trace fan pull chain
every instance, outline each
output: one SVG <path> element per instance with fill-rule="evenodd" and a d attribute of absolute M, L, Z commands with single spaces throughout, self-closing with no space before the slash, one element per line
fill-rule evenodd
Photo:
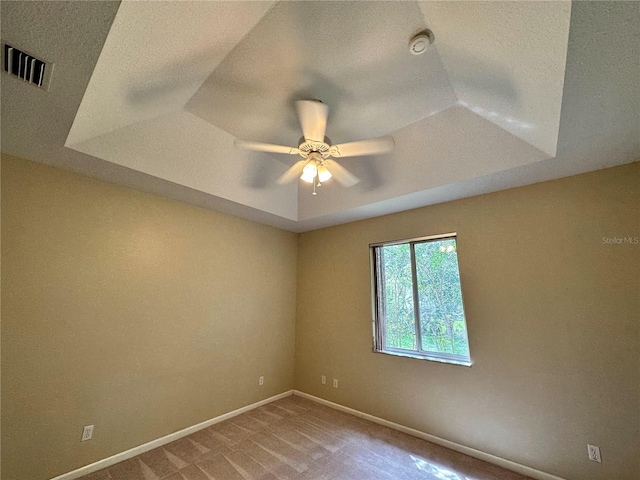
<path fill-rule="evenodd" d="M 317 167 L 316 172 L 316 176 L 314 180 L 314 192 L 315 190 L 315 186 L 319 187 L 322 185 L 319 178 L 319 167 L 323 164 L 317 161 L 316 160 L 316 165 Z M 317 181 L 317 182 L 315 181 L 316 179 Z"/>
<path fill-rule="evenodd" d="M 314 178 L 313 185 L 313 190 L 312 195 L 316 196 L 317 195 L 316 188 L 316 183 L 319 183 L 315 181 L 318 177 L 317 171 L 316 170 L 316 174 Z"/>

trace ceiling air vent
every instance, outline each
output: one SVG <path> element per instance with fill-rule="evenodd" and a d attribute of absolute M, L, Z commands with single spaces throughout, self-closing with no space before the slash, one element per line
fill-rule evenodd
<path fill-rule="evenodd" d="M 17 77 L 26 82 L 45 89 L 48 89 L 52 66 L 37 58 L 8 44 L 3 44 L 3 70 L 9 74 Z"/>

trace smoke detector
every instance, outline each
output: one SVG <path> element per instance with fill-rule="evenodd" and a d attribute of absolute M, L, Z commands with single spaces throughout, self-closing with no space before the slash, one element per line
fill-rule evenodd
<path fill-rule="evenodd" d="M 433 43 L 434 37 L 429 29 L 414 36 L 411 40 L 409 44 L 409 49 L 411 54 L 415 55 L 419 55 L 425 53 L 430 45 Z"/>

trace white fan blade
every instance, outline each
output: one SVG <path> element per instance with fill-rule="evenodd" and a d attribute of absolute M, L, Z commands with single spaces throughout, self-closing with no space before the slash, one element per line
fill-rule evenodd
<path fill-rule="evenodd" d="M 331 146 L 330 151 L 330 155 L 334 157 L 347 157 L 373 155 L 386 153 L 394 149 L 394 141 L 392 136 L 385 136 L 378 138 L 341 144 Z"/>
<path fill-rule="evenodd" d="M 297 162 L 291 167 L 282 175 L 277 179 L 276 184 L 283 185 L 289 183 L 295 180 L 300 177 L 302 170 L 308 161 L 306 158 L 302 160 Z"/>
<path fill-rule="evenodd" d="M 259 142 L 245 141 L 237 139 L 234 142 L 236 148 L 247 150 L 262 152 L 277 153 L 296 155 L 300 152 L 298 148 L 264 143 Z"/>
<path fill-rule="evenodd" d="M 300 100 L 295 102 L 300 123 L 305 140 L 310 141 L 324 142 L 328 115 L 328 106 L 316 100 Z"/>
<path fill-rule="evenodd" d="M 334 161 L 326 160 L 325 164 L 327 168 L 332 174 L 338 183 L 345 187 L 350 187 L 360 182 L 360 179 L 351 173 L 338 163 Z"/>

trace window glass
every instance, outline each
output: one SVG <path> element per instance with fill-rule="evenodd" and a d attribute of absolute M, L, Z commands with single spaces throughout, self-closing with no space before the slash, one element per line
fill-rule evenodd
<path fill-rule="evenodd" d="M 374 312 L 374 351 L 470 365 L 470 356 L 459 269 L 457 245 L 455 234 L 438 237 L 372 245 Z"/>

